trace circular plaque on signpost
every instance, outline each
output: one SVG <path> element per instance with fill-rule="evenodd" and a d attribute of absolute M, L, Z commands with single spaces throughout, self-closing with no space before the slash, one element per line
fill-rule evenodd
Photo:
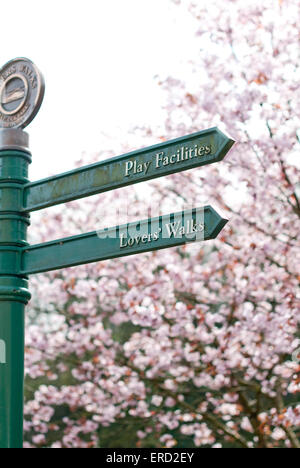
<path fill-rule="evenodd" d="M 39 110 L 43 100 L 45 89 L 45 85 L 43 76 L 36 66 L 29 59 L 23 58 L 17 58 L 9 62 L 0 69 L 0 128 L 6 128 L 10 129 L 15 128 L 25 128 L 34 118 Z"/>

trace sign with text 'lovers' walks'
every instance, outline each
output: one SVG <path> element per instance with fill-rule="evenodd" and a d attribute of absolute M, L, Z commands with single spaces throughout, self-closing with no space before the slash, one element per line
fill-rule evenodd
<path fill-rule="evenodd" d="M 22 267 L 22 274 L 27 275 L 83 264 L 100 261 L 178 246 L 193 242 L 198 242 L 215 238 L 226 224 L 227 220 L 221 218 L 211 206 L 204 207 L 163 216 L 99 231 L 29 247 L 23 250 Z"/>
<path fill-rule="evenodd" d="M 234 141 L 228 137 L 217 128 L 213 128 L 136 151 L 95 164 L 77 169 L 70 172 L 32 183 L 27 184 L 24 189 L 24 211 L 29 212 L 42 209 L 47 207 L 134 184 L 221 161 L 233 145 Z"/>

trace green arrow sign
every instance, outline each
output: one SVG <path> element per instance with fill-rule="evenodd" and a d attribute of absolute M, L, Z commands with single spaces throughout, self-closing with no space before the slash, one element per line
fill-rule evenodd
<path fill-rule="evenodd" d="M 110 259 L 183 245 L 187 243 L 215 239 L 228 220 L 222 219 L 211 206 L 163 216 L 100 231 L 63 239 L 29 247 L 23 250 L 22 257 L 22 269 L 21 274 L 27 275 Z"/>
<path fill-rule="evenodd" d="M 235 142 L 216 128 L 213 128 L 130 153 L 46 179 L 25 185 L 24 190 L 24 213 L 39 210 L 51 206 L 115 189 L 182 171 L 221 161 Z"/>

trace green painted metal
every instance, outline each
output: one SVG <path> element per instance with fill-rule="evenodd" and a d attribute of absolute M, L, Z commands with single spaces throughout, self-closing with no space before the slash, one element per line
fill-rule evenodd
<path fill-rule="evenodd" d="M 62 203 L 89 196 L 156 178 L 217 162 L 222 160 L 235 142 L 216 128 L 212 128 L 200 132 L 120 156 L 89 166 L 83 167 L 73 171 L 32 183 L 27 184 L 24 188 L 24 212 L 31 212 Z"/>
<path fill-rule="evenodd" d="M 72 266 L 100 261 L 183 245 L 194 241 L 214 239 L 220 232 L 227 222 L 210 206 L 202 208 L 185 211 L 112 228 L 37 245 L 23 249 L 22 270 L 22 275 L 29 275 Z M 198 233 L 192 231 L 199 228 Z M 184 231 L 180 232 L 181 227 Z"/>
<path fill-rule="evenodd" d="M 23 248 L 27 247 L 26 234 L 29 223 L 29 217 L 22 212 L 23 200 L 23 186 L 28 183 L 28 166 L 32 160 L 29 153 L 9 150 L 11 151 L 0 151 L 0 448 L 21 448 L 23 444 L 23 409 L 24 365 L 24 309 L 30 298 L 27 278 L 20 273 Z"/>

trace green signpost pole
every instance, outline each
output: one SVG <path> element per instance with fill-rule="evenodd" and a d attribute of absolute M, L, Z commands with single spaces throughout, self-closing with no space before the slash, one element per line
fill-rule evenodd
<path fill-rule="evenodd" d="M 0 137 L 0 448 L 21 448 L 23 444 L 23 410 L 24 366 L 24 315 L 25 307 L 31 297 L 27 287 L 27 277 L 20 275 L 20 267 L 21 251 L 26 245 L 26 233 L 29 222 L 28 216 L 21 213 L 23 185 L 27 183 L 28 166 L 32 160 L 28 148 L 28 135 L 22 131 L 23 130 L 0 130 Z"/>

